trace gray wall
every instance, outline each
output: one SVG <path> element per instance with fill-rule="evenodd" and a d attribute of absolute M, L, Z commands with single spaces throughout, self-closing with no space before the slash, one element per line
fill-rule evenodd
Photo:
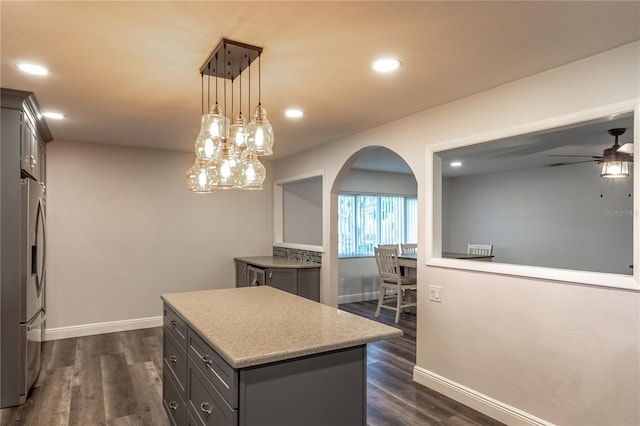
<path fill-rule="evenodd" d="M 321 176 L 288 183 L 282 185 L 283 203 L 283 242 L 322 246 L 322 178 Z"/>
<path fill-rule="evenodd" d="M 362 258 L 347 258 L 339 259 L 339 303 L 348 303 L 358 301 L 375 299 L 379 288 L 377 267 L 374 257 L 366 257 Z M 343 181 L 340 192 L 404 195 L 402 196 L 417 196 L 417 184 L 414 175 L 384 172 L 378 172 L 356 169 L 352 169 Z"/>
<path fill-rule="evenodd" d="M 555 167 L 546 167 L 446 179 L 447 184 L 443 186 L 443 251 L 466 252 L 468 243 L 494 244 L 495 262 L 625 274 L 632 275 L 633 213 L 633 198 L 629 196 L 631 185 L 630 179 L 600 179 L 597 165 L 593 162 Z"/>
<path fill-rule="evenodd" d="M 161 293 L 231 287 L 235 286 L 234 256 L 261 255 L 272 251 L 271 180 L 272 172 L 267 161 L 268 176 L 264 191 L 218 191 L 212 194 L 191 194 L 186 188 L 185 173 L 194 160 L 194 154 L 83 143 L 55 141 L 47 145 L 48 163 L 47 315 L 47 329 L 59 333 L 66 328 L 75 328 L 114 322 L 131 321 L 162 315 Z"/>

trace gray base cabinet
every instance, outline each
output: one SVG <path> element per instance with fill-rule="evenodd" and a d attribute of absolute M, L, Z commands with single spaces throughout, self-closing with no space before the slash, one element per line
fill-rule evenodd
<path fill-rule="evenodd" d="M 318 302 L 320 301 L 320 266 L 312 268 L 302 268 L 288 267 L 284 268 L 274 267 L 266 267 L 262 265 L 252 264 L 235 258 L 236 278 L 236 287 L 245 287 L 255 285 L 266 285 Z"/>
<path fill-rule="evenodd" d="M 165 304 L 164 311 L 164 344 L 163 405 L 172 425 L 271 426 L 327 426 L 350 426 L 366 424 L 366 345 L 250 367 L 234 369 L 183 320 Z"/>

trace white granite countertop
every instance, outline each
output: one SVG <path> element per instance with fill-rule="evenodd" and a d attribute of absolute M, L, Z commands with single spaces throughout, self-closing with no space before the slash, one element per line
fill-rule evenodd
<path fill-rule="evenodd" d="M 174 310 L 234 368 L 242 368 L 355 346 L 403 335 L 401 330 L 266 286 L 238 288 L 165 294 L 160 297 Z"/>
<path fill-rule="evenodd" d="M 251 257 L 235 257 L 234 259 L 258 266 L 266 268 L 272 267 L 277 268 L 320 268 L 321 264 L 312 262 L 273 256 L 253 256 Z"/>

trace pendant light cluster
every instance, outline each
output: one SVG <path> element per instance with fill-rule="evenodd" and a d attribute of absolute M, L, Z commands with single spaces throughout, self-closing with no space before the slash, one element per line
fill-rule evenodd
<path fill-rule="evenodd" d="M 202 107 L 204 113 L 204 74 L 207 75 L 207 112 L 202 115 L 200 132 L 195 143 L 195 164 L 187 171 L 186 178 L 189 191 L 199 193 L 210 193 L 217 189 L 261 190 L 266 174 L 265 167 L 259 162 L 258 157 L 272 155 L 274 137 L 272 127 L 266 116 L 266 112 L 261 103 L 261 87 L 260 62 L 261 48 L 229 40 L 224 38 L 212 53 L 200 70 L 202 78 Z M 251 85 L 250 64 L 258 58 L 258 103 L 251 119 L 248 123 L 242 113 L 242 107 L 251 105 Z M 247 91 L 247 102 L 243 105 L 242 78 L 244 69 L 247 69 L 249 87 Z M 232 121 L 224 114 L 227 109 L 227 81 L 231 82 L 230 99 Z M 215 104 L 210 103 L 211 77 L 215 78 Z M 218 85 L 220 79 L 222 83 L 223 109 L 218 101 Z M 234 104 L 235 80 L 238 80 L 239 92 L 238 100 Z M 235 107 L 237 112 L 234 118 Z"/>

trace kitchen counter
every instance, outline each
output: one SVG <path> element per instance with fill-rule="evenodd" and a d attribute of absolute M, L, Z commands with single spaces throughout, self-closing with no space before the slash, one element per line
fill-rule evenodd
<path fill-rule="evenodd" d="M 305 261 L 274 256 L 254 256 L 250 257 L 235 257 L 234 260 L 243 262 L 265 268 L 320 268 L 321 264 L 313 262 Z"/>
<path fill-rule="evenodd" d="M 161 298 L 179 315 L 234 368 L 242 368 L 355 346 L 403 335 L 401 330 L 266 286 L 165 294 Z"/>

